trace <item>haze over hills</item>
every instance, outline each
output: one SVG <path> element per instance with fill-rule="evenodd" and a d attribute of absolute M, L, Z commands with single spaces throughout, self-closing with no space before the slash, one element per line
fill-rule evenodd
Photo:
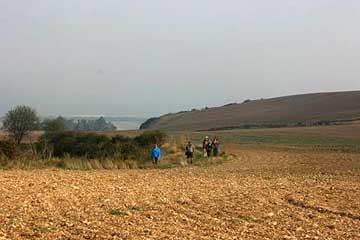
<path fill-rule="evenodd" d="M 242 103 L 229 104 L 224 106 L 200 110 L 195 110 L 164 115 L 158 118 L 152 118 L 142 124 L 141 129 L 187 130 L 209 130 L 233 128 L 270 127 L 300 126 L 330 124 L 339 121 L 348 121 L 360 119 L 360 91 L 351 91 L 349 92 L 337 92 L 306 94 L 257 100 L 248 100 Z"/>
<path fill-rule="evenodd" d="M 128 116 L 120 117 L 113 116 L 99 115 L 79 115 L 75 116 L 72 116 L 68 118 L 71 119 L 78 120 L 82 119 L 91 120 L 95 120 L 102 116 L 103 117 L 104 117 L 106 121 L 111 123 L 115 126 L 117 130 L 134 130 L 138 129 L 141 124 L 146 120 L 145 118 Z"/>
<path fill-rule="evenodd" d="M 95 120 L 99 118 L 100 117 L 104 117 L 107 122 L 109 122 L 115 126 L 117 130 L 134 130 L 138 129 L 141 124 L 142 123 L 146 120 L 145 118 L 137 117 L 126 116 L 122 117 L 109 116 L 101 115 L 78 115 L 74 116 L 70 116 L 65 118 L 70 119 L 77 121 L 78 120 Z M 46 117 L 42 116 L 41 118 L 42 120 L 47 118 L 52 119 L 54 119 L 58 116 L 48 116 Z M 3 125 L 3 121 L 5 117 L 0 117 L 0 132 Z"/>

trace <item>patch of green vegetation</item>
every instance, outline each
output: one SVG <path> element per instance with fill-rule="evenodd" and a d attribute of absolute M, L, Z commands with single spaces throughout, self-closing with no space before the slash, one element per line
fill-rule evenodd
<path fill-rule="evenodd" d="M 232 219 L 232 222 L 235 224 L 239 224 L 242 222 L 240 221 L 252 222 L 258 223 L 262 222 L 258 219 L 254 218 L 250 216 L 244 215 L 238 215 L 238 216 Z"/>
<path fill-rule="evenodd" d="M 164 143 L 167 136 L 164 132 L 156 131 L 146 132 L 134 138 L 125 137 L 118 135 L 111 137 L 111 138 L 106 135 L 88 132 L 64 131 L 52 132 L 41 136 L 36 148 L 38 152 L 51 152 L 51 156 L 62 158 L 69 156 L 75 158 L 98 159 L 103 159 L 107 158 L 123 160 L 135 159 L 140 160 L 147 160 L 151 148 L 156 144 L 160 145 Z"/>
<path fill-rule="evenodd" d="M 165 163 L 163 164 L 159 164 L 153 167 L 156 169 L 162 170 L 174 168 L 175 166 L 173 164 L 169 163 Z"/>
<path fill-rule="evenodd" d="M 125 213 L 122 209 L 114 208 L 115 209 L 110 209 L 109 212 L 110 215 L 116 216 L 120 216 L 125 215 Z"/>
<path fill-rule="evenodd" d="M 239 218 L 233 218 L 232 221 L 233 224 L 239 225 L 241 223 L 241 219 Z"/>
<path fill-rule="evenodd" d="M 223 136 L 223 141 L 231 143 L 242 143 L 246 144 L 251 143 L 261 143 L 274 144 L 295 145 L 335 145 L 339 146 L 346 145 L 355 145 L 360 143 L 355 140 L 351 139 L 337 138 L 326 138 L 318 136 L 312 135 L 288 135 L 270 134 L 268 135 L 247 135 L 239 136 L 233 135 Z"/>
<path fill-rule="evenodd" d="M 125 209 L 117 208 L 113 208 L 109 210 L 109 214 L 113 216 L 123 216 L 127 214 L 127 212 L 135 212 L 142 211 L 142 208 L 138 206 L 134 205 L 132 206 L 126 207 Z"/>
<path fill-rule="evenodd" d="M 124 209 L 117 208 L 113 208 L 109 210 L 109 214 L 115 216 L 122 216 L 127 214 L 127 212 L 143 211 L 142 210 L 142 208 L 138 206 L 134 205 L 132 206 L 130 206 Z"/>
<path fill-rule="evenodd" d="M 203 157 L 202 154 L 195 154 L 193 161 L 193 165 L 201 167 L 205 167 L 213 165 L 222 164 L 230 159 L 228 157 L 225 153 L 221 153 L 219 157 L 214 157 L 206 158 L 208 157 Z"/>
<path fill-rule="evenodd" d="M 135 206 L 131 206 L 126 209 L 129 211 L 140 211 L 143 209 L 141 207 L 137 206 L 133 205 Z"/>
<path fill-rule="evenodd" d="M 355 146 L 360 146 L 360 139 L 352 138 L 330 136 L 328 137 L 322 136 L 315 134 L 301 133 L 297 134 L 293 133 L 290 134 L 273 132 L 270 133 L 258 132 L 255 130 L 250 132 L 248 131 L 244 132 L 240 131 L 214 132 L 205 133 L 211 138 L 216 135 L 220 140 L 224 144 L 268 144 L 291 145 L 313 145 L 330 147 L 339 148 L 352 148 Z M 193 141 L 200 141 L 203 137 L 204 133 L 194 133 L 193 137 Z"/>

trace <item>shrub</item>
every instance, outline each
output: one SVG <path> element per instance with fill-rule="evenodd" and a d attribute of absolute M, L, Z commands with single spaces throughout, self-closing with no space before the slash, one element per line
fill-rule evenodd
<path fill-rule="evenodd" d="M 133 159 L 140 159 L 140 155 L 138 154 L 140 151 L 140 150 L 139 146 L 133 143 L 125 143 L 123 144 L 118 144 L 115 146 L 117 150 L 116 152 L 120 157 L 122 160 Z"/>
<path fill-rule="evenodd" d="M 135 138 L 130 138 L 121 136 L 117 136 L 110 138 L 106 136 L 93 133 L 88 133 L 67 131 L 65 132 L 54 132 L 50 134 L 46 134 L 41 137 L 37 149 L 44 153 L 50 148 L 55 157 L 64 158 L 67 154 L 70 157 L 81 157 L 89 159 L 94 159 L 98 158 L 101 159 L 110 158 L 122 160 L 132 159 L 137 160 L 147 160 L 149 156 L 150 147 L 156 143 L 160 145 L 165 142 L 166 135 L 163 133 L 158 131 L 145 133 Z"/>
<path fill-rule="evenodd" d="M 139 136 L 134 139 L 135 143 L 143 147 L 150 147 L 156 144 L 160 145 L 164 144 L 167 136 L 164 132 L 157 130 L 156 131 L 146 132 Z"/>
<path fill-rule="evenodd" d="M 111 141 L 113 144 L 117 144 L 128 143 L 132 142 L 133 139 L 128 137 L 126 137 L 119 135 L 115 135 L 117 136 L 112 137 Z"/>
<path fill-rule="evenodd" d="M 75 137 L 76 143 L 74 147 L 73 155 L 81 157 L 81 156 L 85 156 L 91 159 L 96 158 L 101 158 L 109 156 L 111 152 L 112 147 L 108 137 L 105 136 L 92 133 L 89 133 L 85 134 L 77 134 L 76 139 Z"/>
<path fill-rule="evenodd" d="M 96 158 L 100 158 L 109 156 L 112 152 L 112 146 L 109 138 L 103 135 L 99 135 L 94 133 L 85 133 L 66 131 L 68 132 L 64 132 L 54 133 L 48 136 L 48 142 L 52 145 L 54 152 L 54 156 L 59 157 L 64 157 L 66 153 L 73 157 L 86 157 L 90 159 Z"/>
<path fill-rule="evenodd" d="M 16 145 L 14 141 L 8 140 L 0 140 L 0 155 L 5 155 L 6 157 L 10 159 L 14 159 L 16 157 L 17 153 Z"/>
<path fill-rule="evenodd" d="M 74 149 L 76 145 L 76 135 L 78 135 L 74 132 L 58 132 L 60 133 L 56 133 L 49 135 L 49 137 L 48 142 L 53 146 L 54 152 L 54 156 L 59 157 L 63 157 L 67 154 L 74 155 L 75 151 Z"/>

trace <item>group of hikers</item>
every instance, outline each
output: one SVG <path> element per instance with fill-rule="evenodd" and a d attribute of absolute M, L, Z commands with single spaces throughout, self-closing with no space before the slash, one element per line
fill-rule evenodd
<path fill-rule="evenodd" d="M 206 136 L 203 141 L 202 146 L 202 153 L 203 157 L 207 157 L 208 158 L 212 156 L 217 157 L 219 154 L 219 148 L 220 144 L 219 140 L 215 136 L 212 141 L 208 136 Z M 193 160 L 195 151 L 195 145 L 190 142 L 192 141 L 188 141 L 188 142 L 185 146 L 185 155 L 189 164 L 193 164 Z M 159 159 L 160 159 L 162 155 L 160 147 L 156 144 L 152 150 L 151 151 L 151 155 L 152 163 L 157 166 Z"/>

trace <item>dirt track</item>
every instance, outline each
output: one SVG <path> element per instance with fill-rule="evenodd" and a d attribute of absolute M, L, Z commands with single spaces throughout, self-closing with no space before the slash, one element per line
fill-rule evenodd
<path fill-rule="evenodd" d="M 289 151 L 249 148 L 232 151 L 238 154 L 238 159 L 226 164 L 204 168 L 192 167 L 163 170 L 78 171 L 45 170 L 27 171 L 0 171 L 0 239 L 360 239 L 360 155 Z"/>

